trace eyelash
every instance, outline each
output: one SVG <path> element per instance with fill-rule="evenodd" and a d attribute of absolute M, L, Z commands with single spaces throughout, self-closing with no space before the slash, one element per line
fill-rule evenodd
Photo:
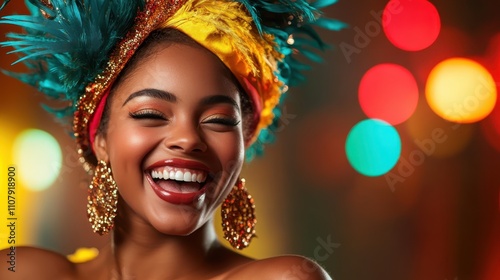
<path fill-rule="evenodd" d="M 142 111 L 134 112 L 130 112 L 129 114 L 132 118 L 140 120 L 141 119 L 149 119 L 162 120 L 166 120 L 166 119 L 165 115 L 161 113 L 154 110 L 140 110 Z"/>
<path fill-rule="evenodd" d="M 220 125 L 232 126 L 232 127 L 236 126 L 241 122 L 238 120 L 234 119 L 217 117 L 213 117 L 203 122 L 205 123 L 222 124 Z"/>

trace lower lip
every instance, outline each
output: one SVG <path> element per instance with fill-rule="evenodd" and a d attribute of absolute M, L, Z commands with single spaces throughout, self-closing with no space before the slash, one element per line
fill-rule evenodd
<path fill-rule="evenodd" d="M 204 185 L 199 191 L 190 193 L 179 193 L 168 191 L 164 189 L 157 185 L 151 177 L 147 174 L 146 176 L 153 190 L 158 197 L 167 202 L 174 204 L 192 204 L 198 202 L 204 198 L 206 189 Z"/>

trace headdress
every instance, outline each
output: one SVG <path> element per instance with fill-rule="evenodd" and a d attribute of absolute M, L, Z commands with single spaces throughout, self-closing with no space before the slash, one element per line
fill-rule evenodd
<path fill-rule="evenodd" d="M 4 72 L 33 86 L 49 97 L 64 101 L 66 106 L 58 109 L 46 108 L 60 118 L 73 117 L 73 128 L 82 162 L 87 171 L 92 172 L 97 162 L 90 145 L 100 119 L 106 98 L 114 81 L 141 44 L 152 31 L 167 27 L 179 29 L 219 57 L 235 76 L 251 99 L 254 108 L 256 125 L 247 154 L 249 158 L 262 152 L 263 144 L 273 140 L 273 132 L 277 129 L 280 115 L 280 105 L 288 88 L 303 80 L 300 71 L 309 68 L 294 57 L 299 53 L 316 62 L 319 58 L 311 49 L 317 48 L 321 49 L 326 46 L 312 27 L 317 26 L 333 30 L 341 29 L 345 25 L 337 20 L 321 18 L 320 9 L 336 2 L 336 0 L 318 0 L 312 3 L 302 0 L 30 0 L 26 3 L 32 15 L 13 15 L 2 17 L 0 23 L 21 26 L 26 32 L 21 34 L 13 33 L 6 35 L 11 41 L 1 42 L 2 46 L 14 47 L 12 52 L 20 55 L 18 62 L 25 64 L 30 72 L 20 73 Z"/>

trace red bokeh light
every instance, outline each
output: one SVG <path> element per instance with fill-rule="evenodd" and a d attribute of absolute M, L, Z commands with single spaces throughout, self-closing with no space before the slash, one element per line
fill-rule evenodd
<path fill-rule="evenodd" d="M 375 118 L 383 120 L 393 125 L 401 123 L 405 121 L 412 115 L 416 108 L 418 101 L 418 87 L 414 77 L 407 69 L 399 65 L 386 63 L 377 65 L 368 70 L 362 78 L 359 87 L 358 96 L 360 105 L 365 114 L 370 118 Z"/>
<path fill-rule="evenodd" d="M 440 31 L 441 25 L 439 13 L 433 4 L 426 0 L 390 0 L 384 9 L 383 16 L 383 29 L 389 41 L 398 48 L 408 51 L 416 51 L 424 49 L 430 46 L 437 38 Z"/>
<path fill-rule="evenodd" d="M 500 102 L 497 100 L 496 106 L 490 114 L 481 124 L 483 135 L 490 145 L 500 152 Z"/>

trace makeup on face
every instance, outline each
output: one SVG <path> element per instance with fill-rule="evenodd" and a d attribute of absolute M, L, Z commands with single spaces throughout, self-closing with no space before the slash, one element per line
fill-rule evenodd
<path fill-rule="evenodd" d="M 120 195 L 132 214 L 165 234 L 186 234 L 206 223 L 231 189 L 239 175 L 244 157 L 244 141 L 239 88 L 217 57 L 202 48 L 180 45 L 171 45 L 142 60 L 116 88 L 111 100 L 109 126 L 106 137 L 107 150 Z"/>

